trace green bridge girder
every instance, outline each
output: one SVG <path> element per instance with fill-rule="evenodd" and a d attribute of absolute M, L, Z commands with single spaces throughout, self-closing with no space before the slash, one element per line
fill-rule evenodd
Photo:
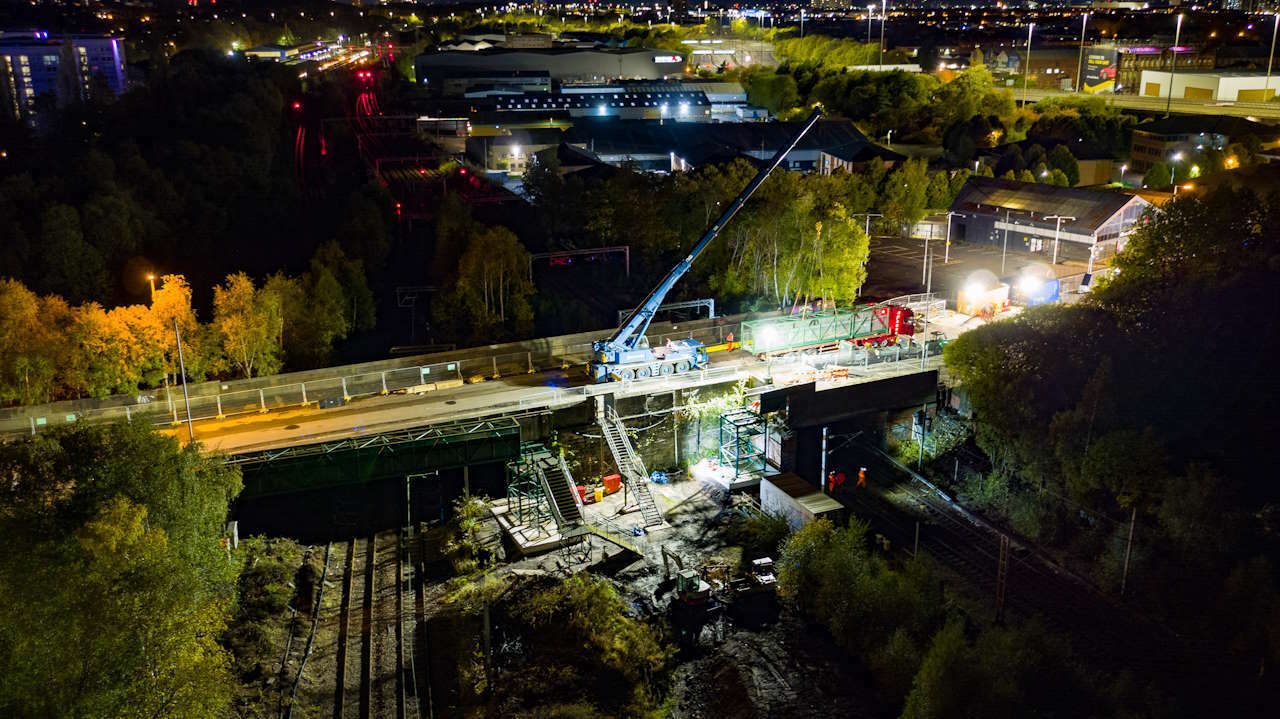
<path fill-rule="evenodd" d="M 511 461 L 520 458 L 520 425 L 514 417 L 482 420 L 463 421 L 342 440 L 234 455 L 227 458 L 227 462 L 241 467 L 244 483 L 243 497 L 257 497 L 305 491 L 327 487 L 355 484 L 486 463 Z"/>

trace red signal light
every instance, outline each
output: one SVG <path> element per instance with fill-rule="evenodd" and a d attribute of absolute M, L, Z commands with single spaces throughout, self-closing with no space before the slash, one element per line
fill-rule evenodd
<path fill-rule="evenodd" d="M 295 100 L 292 104 L 292 108 L 296 111 L 296 110 L 300 110 L 302 106 L 300 102 Z"/>

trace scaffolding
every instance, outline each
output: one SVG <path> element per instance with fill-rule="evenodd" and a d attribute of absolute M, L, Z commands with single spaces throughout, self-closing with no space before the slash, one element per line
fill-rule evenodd
<path fill-rule="evenodd" d="M 508 508 L 517 524 L 529 527 L 537 527 L 555 521 L 550 499 L 547 495 L 537 464 L 538 459 L 550 455 L 549 451 L 540 443 L 521 443 L 519 459 L 506 463 L 506 493 Z"/>
<path fill-rule="evenodd" d="M 730 410 L 721 415 L 719 435 L 721 467 L 733 470 L 733 481 L 753 477 L 763 477 L 765 461 L 765 448 L 767 444 L 767 429 L 764 419 L 757 413 L 746 409 Z"/>

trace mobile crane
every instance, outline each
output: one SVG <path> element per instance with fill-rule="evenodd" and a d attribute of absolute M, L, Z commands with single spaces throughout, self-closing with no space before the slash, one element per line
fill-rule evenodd
<path fill-rule="evenodd" d="M 610 338 L 593 342 L 591 360 L 588 365 L 588 373 L 597 383 L 615 379 L 630 380 L 658 376 L 668 376 L 706 367 L 709 362 L 704 344 L 691 338 L 671 341 L 660 347 L 650 347 L 645 331 L 668 293 L 687 272 L 692 264 L 819 119 L 821 112 L 816 108 L 788 144 L 782 147 L 707 230 L 687 256 L 673 267 L 664 278 L 631 313 Z"/>

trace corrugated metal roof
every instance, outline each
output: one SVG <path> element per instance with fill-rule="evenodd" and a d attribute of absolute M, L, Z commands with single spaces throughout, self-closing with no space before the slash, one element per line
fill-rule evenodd
<path fill-rule="evenodd" d="M 598 154 L 662 154 L 673 152 L 696 165 L 701 163 L 697 160 L 711 155 L 736 154 L 747 152 L 771 154 L 791 140 L 801 123 L 691 123 L 671 122 L 659 124 L 652 121 L 584 118 L 566 132 L 566 142 L 593 147 Z M 838 120 L 820 121 L 797 145 L 797 151 L 821 150 L 837 156 L 861 157 L 868 148 L 876 148 L 851 122 Z"/>
<path fill-rule="evenodd" d="M 1061 187 L 1053 185 L 972 176 L 965 183 L 950 208 L 953 212 L 999 216 L 1006 210 L 1042 217 L 1053 215 L 1072 216 L 1076 220 L 1063 223 L 1062 230 L 1090 236 L 1131 202 L 1145 202 L 1141 199 L 1124 193 Z"/>

